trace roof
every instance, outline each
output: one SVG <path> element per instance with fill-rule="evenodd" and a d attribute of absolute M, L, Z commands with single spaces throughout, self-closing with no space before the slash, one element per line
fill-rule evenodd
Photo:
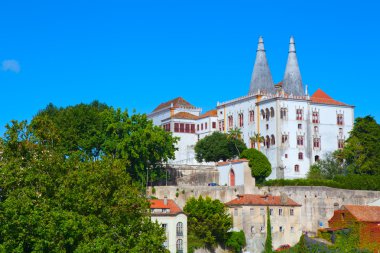
<path fill-rule="evenodd" d="M 215 165 L 220 166 L 230 164 L 240 163 L 243 162 L 248 162 L 248 160 L 246 159 L 235 159 L 237 160 L 233 160 L 224 162 L 219 162 Z"/>
<path fill-rule="evenodd" d="M 328 95 L 323 91 L 320 89 L 318 89 L 311 97 L 311 101 L 314 103 L 324 104 L 337 105 L 347 105 L 343 103 L 335 100 Z"/>
<path fill-rule="evenodd" d="M 380 222 L 380 206 L 368 206 L 350 205 L 344 205 L 341 209 L 346 210 L 352 214 L 358 221 L 369 222 Z"/>
<path fill-rule="evenodd" d="M 171 117 L 171 118 L 178 119 L 188 119 L 193 120 L 198 119 L 198 116 L 195 115 L 187 112 L 181 112 L 177 113 L 172 116 Z"/>
<path fill-rule="evenodd" d="M 302 206 L 291 199 L 287 197 L 282 201 L 281 200 L 281 196 L 263 195 L 248 194 L 244 194 L 242 195 L 238 195 L 238 198 L 232 200 L 226 203 L 227 206 L 238 206 L 242 205 L 263 206 Z"/>
<path fill-rule="evenodd" d="M 207 112 L 199 116 L 198 119 L 200 119 L 208 117 L 217 117 L 217 110 L 215 109 L 213 110 L 207 111 Z"/>
<path fill-rule="evenodd" d="M 170 209 L 169 213 L 165 213 L 153 214 L 151 215 L 173 215 L 177 214 L 182 213 L 182 210 L 180 208 L 173 200 L 169 199 L 167 201 L 167 205 L 165 205 L 164 200 L 165 199 L 153 199 L 151 200 L 150 201 L 150 208 L 153 209 Z"/>
<path fill-rule="evenodd" d="M 195 108 L 195 107 L 181 97 L 178 97 L 176 98 L 166 102 L 162 103 L 153 110 L 153 112 L 169 107 L 172 105 L 176 108 L 181 107 L 191 108 Z"/>

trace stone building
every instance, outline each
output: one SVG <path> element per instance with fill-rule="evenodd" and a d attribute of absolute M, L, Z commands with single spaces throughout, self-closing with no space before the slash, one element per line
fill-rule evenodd
<path fill-rule="evenodd" d="M 301 219 L 301 205 L 284 195 L 281 196 L 265 195 L 244 194 L 226 203 L 230 213 L 233 218 L 233 226 L 235 230 L 243 230 L 246 237 L 247 246 L 246 248 L 248 252 L 262 252 L 265 242 L 267 234 L 267 208 L 269 208 L 273 248 L 275 249 L 284 244 L 295 245 L 302 234 L 302 227 L 300 223 Z"/>
<path fill-rule="evenodd" d="M 167 239 L 164 244 L 167 249 L 172 253 L 187 253 L 187 216 L 183 212 L 179 206 L 172 200 L 165 197 L 164 199 L 158 199 L 150 200 L 151 217 L 152 221 L 157 221 L 165 230 L 165 234 Z"/>

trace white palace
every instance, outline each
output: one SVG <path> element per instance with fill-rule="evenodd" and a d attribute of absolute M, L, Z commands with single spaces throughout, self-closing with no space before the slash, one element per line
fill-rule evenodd
<path fill-rule="evenodd" d="M 172 132 L 174 136 L 180 137 L 176 159 L 172 162 L 178 164 L 196 164 L 194 151 L 194 147 L 197 141 L 215 131 L 227 132 L 232 129 L 238 128 L 242 133 L 242 138 L 248 147 L 257 148 L 267 156 L 272 166 L 272 173 L 269 178 L 300 178 L 305 177 L 311 165 L 326 154 L 342 148 L 353 126 L 354 116 L 354 107 L 335 100 L 320 89 L 310 96 L 303 84 L 297 59 L 294 38 L 290 38 L 288 58 L 283 79 L 279 84 L 274 84 L 267 60 L 262 36 L 258 42 L 257 52 L 248 94 L 229 101 L 217 103 L 216 109 L 201 114 L 201 108 L 195 107 L 180 97 L 161 104 L 148 115 L 155 125 L 161 126 L 166 130 Z M 264 142 L 255 142 L 260 138 Z"/>

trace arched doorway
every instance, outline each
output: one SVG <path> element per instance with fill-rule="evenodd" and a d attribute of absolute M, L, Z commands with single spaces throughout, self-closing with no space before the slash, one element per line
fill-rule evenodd
<path fill-rule="evenodd" d="M 230 186 L 235 186 L 235 174 L 233 169 L 231 169 L 229 175 L 230 182 Z"/>

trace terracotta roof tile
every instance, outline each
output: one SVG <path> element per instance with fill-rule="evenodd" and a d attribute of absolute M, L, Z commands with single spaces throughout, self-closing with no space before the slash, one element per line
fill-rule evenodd
<path fill-rule="evenodd" d="M 347 105 L 343 103 L 335 100 L 328 95 L 323 91 L 320 89 L 318 89 L 311 97 L 311 101 L 314 103 L 324 104 L 337 105 Z"/>
<path fill-rule="evenodd" d="M 198 119 L 200 119 L 208 117 L 217 117 L 217 110 L 215 109 L 213 110 L 207 111 L 207 112 L 199 116 Z"/>
<path fill-rule="evenodd" d="M 178 108 L 178 107 L 195 108 L 195 107 L 181 97 L 178 97 L 176 98 L 166 102 L 162 103 L 153 110 L 153 112 L 157 111 L 161 109 L 169 107 L 173 104 L 173 107 Z"/>
<path fill-rule="evenodd" d="M 380 222 L 380 206 L 369 206 L 349 205 L 344 205 L 341 209 L 345 209 L 351 213 L 358 221 L 369 222 Z"/>
<path fill-rule="evenodd" d="M 179 119 L 189 119 L 193 120 L 198 119 L 198 116 L 195 115 L 187 112 L 180 112 L 175 114 L 170 118 Z"/>
<path fill-rule="evenodd" d="M 281 197 L 279 196 L 265 195 L 243 194 L 244 195 L 239 195 L 239 197 L 230 201 L 225 204 L 228 206 L 243 205 L 264 206 L 302 206 L 289 198 L 286 199 L 285 203 L 281 203 Z"/>
<path fill-rule="evenodd" d="M 237 160 L 233 160 L 224 162 L 219 162 L 215 165 L 220 166 L 225 165 L 227 164 L 231 164 L 229 163 L 233 164 L 243 162 L 248 162 L 248 160 L 246 159 L 235 159 Z"/>
<path fill-rule="evenodd" d="M 152 213 L 152 215 L 172 215 L 180 213 L 182 213 L 182 211 L 180 207 L 172 200 L 170 199 L 167 200 L 167 205 L 165 205 L 164 200 L 165 199 L 153 199 L 155 200 L 150 200 L 150 209 L 169 209 L 171 210 L 167 213 Z"/>

